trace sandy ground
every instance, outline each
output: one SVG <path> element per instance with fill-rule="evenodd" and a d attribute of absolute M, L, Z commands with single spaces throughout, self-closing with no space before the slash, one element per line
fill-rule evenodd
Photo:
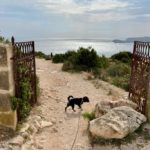
<path fill-rule="evenodd" d="M 42 59 L 37 59 L 36 61 L 37 73 L 38 77 L 39 75 L 40 81 L 41 95 L 39 99 L 39 105 L 33 109 L 33 113 L 41 114 L 45 118 L 53 123 L 53 127 L 46 128 L 37 134 L 35 138 L 36 143 L 42 144 L 44 150 L 71 150 L 71 148 L 75 138 L 78 126 L 78 120 L 79 122 L 79 129 L 78 133 L 77 138 L 74 145 L 73 150 L 112 150 L 113 148 L 109 146 L 107 147 L 101 147 L 97 146 L 91 147 L 90 143 L 88 138 L 87 129 L 88 124 L 86 120 L 84 120 L 81 114 L 82 113 L 87 111 L 91 111 L 95 104 L 97 102 L 101 100 L 118 100 L 127 96 L 127 93 L 120 89 L 101 81 L 86 80 L 86 74 L 84 73 L 76 74 L 78 73 L 73 73 L 73 74 L 61 71 L 62 64 L 54 64 L 50 61 L 46 61 Z M 67 96 L 72 95 L 75 97 L 79 97 L 88 96 L 90 100 L 90 103 L 83 104 L 83 110 L 82 112 L 75 106 L 76 112 L 73 112 L 70 107 L 65 114 L 64 108 L 65 108 L 67 101 Z"/>

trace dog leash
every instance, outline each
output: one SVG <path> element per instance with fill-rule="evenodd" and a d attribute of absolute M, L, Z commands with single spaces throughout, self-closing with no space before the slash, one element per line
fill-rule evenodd
<path fill-rule="evenodd" d="M 79 129 L 80 122 L 81 112 L 81 110 L 79 116 L 78 121 L 78 125 L 75 137 L 71 147 L 71 150 L 73 150 L 77 137 Z"/>

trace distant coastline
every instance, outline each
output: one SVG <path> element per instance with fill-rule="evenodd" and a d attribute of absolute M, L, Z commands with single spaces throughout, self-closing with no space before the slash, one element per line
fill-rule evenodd
<path fill-rule="evenodd" d="M 124 40 L 116 39 L 111 42 L 118 43 L 133 43 L 135 41 L 141 41 L 146 42 L 150 42 L 150 37 L 132 37 L 128 38 Z"/>

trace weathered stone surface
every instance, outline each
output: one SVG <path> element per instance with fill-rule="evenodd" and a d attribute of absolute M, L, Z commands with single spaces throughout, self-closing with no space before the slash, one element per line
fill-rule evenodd
<path fill-rule="evenodd" d="M 134 102 L 127 100 L 129 101 L 125 100 L 113 101 L 108 101 L 106 100 L 104 101 L 105 100 L 101 101 L 95 105 L 95 112 L 94 110 L 96 118 L 98 118 L 105 114 L 113 108 L 123 106 L 127 106 L 132 108 L 135 109 L 137 108 L 137 104 L 133 103 Z"/>
<path fill-rule="evenodd" d="M 147 145 L 143 148 L 140 150 L 150 150 L 150 144 L 148 145 Z"/>
<path fill-rule="evenodd" d="M 15 130 L 17 122 L 17 118 L 16 111 L 11 111 L 9 112 L 0 112 L 0 124 L 4 126 L 9 127 Z"/>
<path fill-rule="evenodd" d="M 95 119 L 90 122 L 90 126 L 89 128 L 92 135 L 92 136 L 96 136 L 101 137 L 106 139 L 110 139 L 114 138 L 119 139 L 123 138 L 129 134 L 130 133 L 134 132 L 142 123 L 146 121 L 146 117 L 133 109 L 130 107 L 125 106 L 121 106 L 121 107 L 114 108 L 108 112 L 108 113 L 104 115 L 99 118 Z"/>
<path fill-rule="evenodd" d="M 4 112 L 9 111 L 11 110 L 10 97 L 10 95 L 8 94 L 0 94 L 0 112 Z"/>
<path fill-rule="evenodd" d="M 8 71 L 0 71 L 0 89 L 5 90 L 9 90 L 9 84 Z"/>
<path fill-rule="evenodd" d="M 49 127 L 53 125 L 50 121 L 41 121 L 40 129 L 41 128 Z"/>
<path fill-rule="evenodd" d="M 9 142 L 11 145 L 17 145 L 21 146 L 23 144 L 24 140 L 25 139 L 21 136 L 18 136 L 14 138 Z"/>
<path fill-rule="evenodd" d="M 0 47 L 0 66 L 6 66 L 7 64 L 7 51 L 5 47 Z"/>

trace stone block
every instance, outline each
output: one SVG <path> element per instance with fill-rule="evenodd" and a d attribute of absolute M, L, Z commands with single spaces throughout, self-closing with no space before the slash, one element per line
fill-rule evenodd
<path fill-rule="evenodd" d="M 9 78 L 8 71 L 1 71 L 0 74 L 0 89 L 5 90 L 9 90 Z"/>
<path fill-rule="evenodd" d="M 0 66 L 3 66 L 1 67 L 6 66 L 7 66 L 7 51 L 5 47 L 0 47 Z"/>
<path fill-rule="evenodd" d="M 9 94 L 0 94 L 0 112 L 4 112 L 12 110 L 11 109 L 10 96 Z"/>
<path fill-rule="evenodd" d="M 11 111 L 7 112 L 0 112 L 0 125 L 1 125 L 11 128 L 15 130 L 16 129 L 17 121 L 17 116 L 16 111 Z"/>

